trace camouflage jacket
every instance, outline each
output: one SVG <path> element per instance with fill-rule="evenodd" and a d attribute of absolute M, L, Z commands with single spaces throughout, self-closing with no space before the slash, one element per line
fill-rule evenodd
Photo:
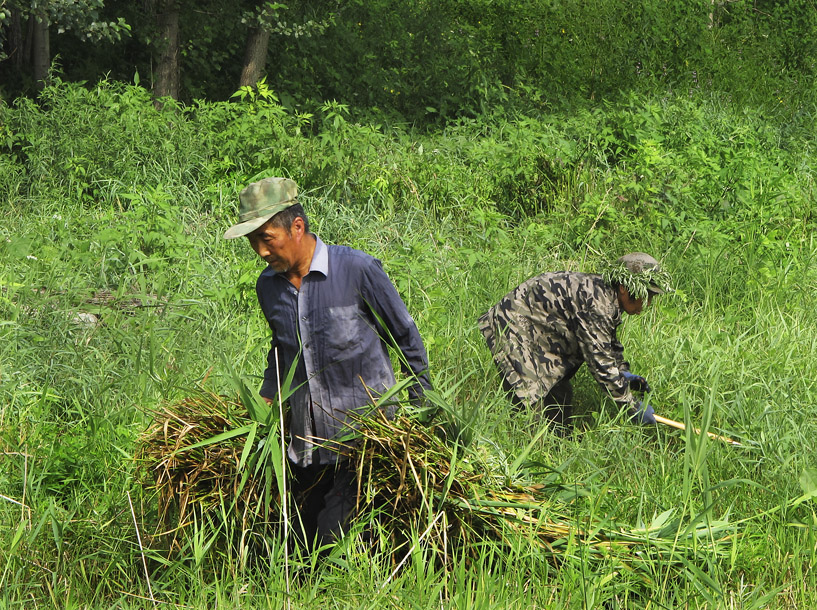
<path fill-rule="evenodd" d="M 594 378 L 617 403 L 628 404 L 636 401 L 620 371 L 629 369 L 628 363 L 623 360 L 623 347 L 616 337 L 617 327 L 622 323 L 622 312 L 614 289 L 603 281 L 600 275 L 570 272 L 552 272 L 531 278 L 514 289 L 479 319 L 479 325 L 498 367 L 521 401 L 531 405 L 545 396 L 557 382 L 586 362 Z"/>

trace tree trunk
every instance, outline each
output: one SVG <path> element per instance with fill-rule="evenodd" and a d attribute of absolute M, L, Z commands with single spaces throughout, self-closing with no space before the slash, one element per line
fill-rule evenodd
<path fill-rule="evenodd" d="M 26 31 L 23 37 L 23 45 L 22 49 L 23 65 L 28 69 L 30 69 L 32 62 L 32 40 L 34 36 L 34 26 L 35 20 L 33 16 L 30 15 L 26 21 Z"/>
<path fill-rule="evenodd" d="M 50 51 L 49 24 L 47 18 L 44 16 L 40 18 L 33 18 L 32 53 L 32 67 L 35 86 L 38 91 L 42 90 L 46 83 L 51 60 Z"/>
<path fill-rule="evenodd" d="M 156 13 L 157 25 L 159 33 L 158 50 L 158 57 L 153 90 L 154 97 L 158 98 L 169 97 L 179 100 L 180 76 L 179 59 L 180 55 L 179 36 L 179 3 L 175 0 L 165 0 L 160 2 Z"/>
<path fill-rule="evenodd" d="M 12 62 L 15 69 L 18 73 L 21 72 L 25 64 L 26 59 L 24 55 L 24 50 L 22 24 L 20 10 L 12 8 L 11 15 L 11 22 L 9 35 L 8 54 L 9 58 Z"/>
<path fill-rule="evenodd" d="M 242 72 L 240 78 L 239 87 L 248 86 L 254 87 L 259 80 L 266 64 L 268 45 L 270 36 L 269 32 L 261 28 L 253 28 L 249 30 L 247 38 Z"/>

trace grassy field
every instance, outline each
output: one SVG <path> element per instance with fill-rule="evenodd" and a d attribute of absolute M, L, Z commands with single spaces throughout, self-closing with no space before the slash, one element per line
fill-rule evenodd
<path fill-rule="evenodd" d="M 813 113 L 781 108 L 776 115 L 731 106 L 716 97 L 638 98 L 569 116 L 510 117 L 499 114 L 425 135 L 399 125 L 360 125 L 341 107 L 327 103 L 321 116 L 299 118 L 266 99 L 157 111 L 140 89 L 101 84 L 95 91 L 59 84 L 44 93 L 48 112 L 27 103 L 3 108 L 6 146 L 0 165 L 0 608 L 442 608 L 814 608 L 817 604 L 817 465 L 814 439 L 817 435 L 817 307 Z M 429 351 L 432 379 L 449 410 L 475 437 L 465 454 L 498 476 L 547 485 L 550 505 L 576 529 L 545 550 L 523 534 L 460 544 L 422 526 L 406 533 L 412 551 L 398 571 L 388 542 L 369 548 L 352 535 L 320 561 L 315 557 L 285 559 L 281 538 L 271 535 L 251 561 L 218 545 L 222 531 L 197 525 L 178 554 L 140 548 L 158 528 L 155 498 L 134 480 L 136 440 L 161 405 L 191 394 L 200 383 L 215 392 L 234 393 L 233 376 L 257 388 L 268 344 L 268 330 L 255 302 L 254 282 L 262 267 L 246 243 L 220 239 L 235 215 L 237 191 L 259 172 L 290 175 L 300 184 L 314 230 L 326 242 L 352 245 L 380 258 L 416 320 Z M 678 291 L 624 324 L 621 338 L 633 370 L 649 379 L 656 413 L 742 441 L 739 448 L 665 427 L 635 428 L 604 397 L 584 369 L 577 378 L 578 433 L 566 441 L 538 431 L 531 414 L 512 412 L 475 322 L 480 314 L 518 283 L 539 272 L 564 269 L 594 271 L 604 258 L 635 250 L 651 252 L 671 271 Z M 591 528 L 639 530 L 656 544 L 598 549 L 577 533 Z"/>

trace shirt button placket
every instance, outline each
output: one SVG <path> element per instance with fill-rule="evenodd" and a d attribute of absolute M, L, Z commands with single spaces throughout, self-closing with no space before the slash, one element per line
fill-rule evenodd
<path fill-rule="evenodd" d="M 310 328 L 309 303 L 309 292 L 306 278 L 305 277 L 298 295 L 298 320 L 301 336 L 306 377 L 312 403 L 319 403 L 321 395 L 320 376 L 315 374 L 316 370 L 315 353 L 313 348 L 317 349 L 320 346 L 313 346 Z M 321 423 L 315 418 L 315 414 L 310 404 L 310 434 L 319 436 L 323 433 Z"/>
<path fill-rule="evenodd" d="M 297 297 L 297 323 L 299 328 L 303 351 L 303 355 L 307 381 L 310 387 L 310 391 L 314 397 L 315 395 L 313 384 L 315 369 L 315 365 L 312 348 L 312 339 L 310 331 L 309 306 L 306 282 L 305 280 Z"/>

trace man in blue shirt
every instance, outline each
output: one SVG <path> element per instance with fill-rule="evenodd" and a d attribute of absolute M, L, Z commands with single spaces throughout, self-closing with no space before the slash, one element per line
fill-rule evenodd
<path fill-rule="evenodd" d="M 225 233 L 225 239 L 247 236 L 254 251 L 268 264 L 256 284 L 258 300 L 272 332 L 272 343 L 260 395 L 272 403 L 289 371 L 294 367 L 293 392 L 288 398 L 290 439 L 287 454 L 291 464 L 293 494 L 299 500 L 303 542 L 309 546 L 315 538 L 320 545 L 335 540 L 355 510 L 357 485 L 354 470 L 343 455 L 342 443 L 332 443 L 349 434 L 350 412 L 371 409 L 369 393 L 376 396 L 396 383 L 387 346 L 392 345 L 399 349 L 404 372 L 417 381 L 409 390 L 410 399 L 418 399 L 429 386 L 427 353 L 415 324 L 377 258 L 345 246 L 326 245 L 309 230 L 309 222 L 298 200 L 296 182 L 286 178 L 265 178 L 246 187 L 240 194 L 240 222 Z"/>

